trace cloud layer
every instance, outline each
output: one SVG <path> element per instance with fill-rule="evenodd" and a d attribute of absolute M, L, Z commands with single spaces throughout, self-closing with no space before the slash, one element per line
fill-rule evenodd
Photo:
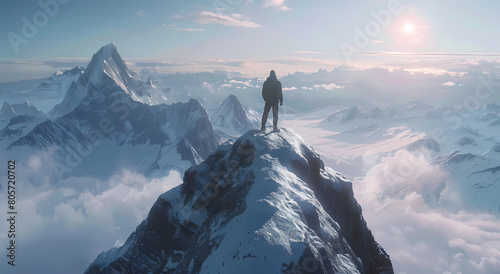
<path fill-rule="evenodd" d="M 263 6 L 266 7 L 270 7 L 283 11 L 287 11 L 291 10 L 291 8 L 285 5 L 286 0 L 264 0 L 264 2 Z"/>
<path fill-rule="evenodd" d="M 459 187 L 455 182 L 449 180 L 447 174 L 428 163 L 424 155 L 413 155 L 405 151 L 398 151 L 393 156 L 385 157 L 377 161 L 365 161 L 367 172 L 365 177 L 354 181 L 355 193 L 363 209 L 364 215 L 377 241 L 384 247 L 391 257 L 396 273 L 497 273 L 500 268 L 500 220 L 495 216 L 488 214 L 461 210 Z"/>
<path fill-rule="evenodd" d="M 44 186 L 35 187 L 29 186 L 25 187 L 18 199 L 18 263 L 15 269 L 21 273 L 82 273 L 99 253 L 114 246 L 123 244 L 126 239 L 141 221 L 145 219 L 152 205 L 159 195 L 176 186 L 182 182 L 179 172 L 171 172 L 167 177 L 156 179 L 148 179 L 141 175 L 127 170 L 123 171 L 108 180 L 102 181 L 90 178 L 77 178 L 73 177 L 59 182 L 60 188 L 55 189 Z M 74 190 L 86 186 L 99 186 L 101 191 L 86 191 L 82 192 Z M 2 255 L 0 272 L 5 273 L 7 264 L 5 255 Z M 0 241 L 0 246 L 6 246 L 6 240 L 3 236 Z M 0 216 L 3 220 L 5 213 L 1 213 Z"/>

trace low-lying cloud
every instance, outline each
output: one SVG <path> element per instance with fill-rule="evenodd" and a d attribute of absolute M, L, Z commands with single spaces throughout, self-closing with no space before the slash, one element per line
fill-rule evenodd
<path fill-rule="evenodd" d="M 18 198 L 18 235 L 17 248 L 18 252 L 16 270 L 20 273 L 82 273 L 100 252 L 107 250 L 114 246 L 121 245 L 140 222 L 146 218 L 151 207 L 159 195 L 178 185 L 182 182 L 180 174 L 174 171 L 162 178 L 150 179 L 126 169 L 106 181 L 89 178 L 77 178 L 73 177 L 60 182 L 58 188 L 47 189 L 48 186 L 26 187 L 26 192 L 20 191 Z M 100 186 L 101 191 L 76 191 L 73 185 L 77 188 L 84 183 Z M 5 251 L 3 251 L 0 272 L 5 273 L 7 265 Z M 3 234 L 0 240 L 0 246 L 6 246 L 7 238 Z M 0 217 L 4 219 L 6 213 L 0 213 Z"/>
<path fill-rule="evenodd" d="M 494 215 L 475 212 L 461 207 L 459 186 L 448 178 L 447 173 L 429 163 L 425 154 L 417 155 L 401 150 L 391 156 L 365 161 L 367 170 L 365 177 L 354 180 L 355 193 L 363 209 L 363 214 L 377 241 L 384 247 L 391 257 L 396 273 L 497 273 L 500 268 L 500 220 Z"/>

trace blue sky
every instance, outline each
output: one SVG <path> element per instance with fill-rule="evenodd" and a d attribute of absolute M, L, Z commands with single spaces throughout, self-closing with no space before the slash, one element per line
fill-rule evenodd
<path fill-rule="evenodd" d="M 243 0 L 187 1 L 165 0 L 133 1 L 113 0 L 39 0 L 50 7 L 48 12 L 36 1 L 3 0 L 0 5 L 0 82 L 46 76 L 57 70 L 66 69 L 78 64 L 85 64 L 100 47 L 114 41 L 122 56 L 135 71 L 149 65 L 166 72 L 221 69 L 239 71 L 249 75 L 257 75 L 260 69 L 267 71 L 269 67 L 276 67 L 285 73 L 297 71 L 314 71 L 320 68 L 332 69 L 340 64 L 351 63 L 366 66 L 384 66 L 447 71 L 458 62 L 491 61 L 500 59 L 500 34 L 497 30 L 500 25 L 498 14 L 500 1 L 463 1 L 455 0 L 421 1 L 401 0 L 367 1 L 297 0 Z M 32 24 L 35 29 L 29 27 L 23 32 L 23 26 Z"/>

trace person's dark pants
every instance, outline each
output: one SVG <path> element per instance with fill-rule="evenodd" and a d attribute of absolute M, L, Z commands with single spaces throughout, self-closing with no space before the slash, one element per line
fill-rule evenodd
<path fill-rule="evenodd" d="M 269 113 L 272 107 L 273 113 L 273 125 L 275 129 L 277 128 L 278 116 L 278 106 L 279 102 L 267 102 L 265 103 L 264 112 L 262 118 L 262 124 L 261 129 L 264 131 L 267 120 Z"/>

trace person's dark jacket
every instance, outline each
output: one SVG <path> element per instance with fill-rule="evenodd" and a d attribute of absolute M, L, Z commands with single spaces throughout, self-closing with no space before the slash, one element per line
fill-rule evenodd
<path fill-rule="evenodd" d="M 275 77 L 269 76 L 265 82 L 264 81 L 262 92 L 262 96 L 265 102 L 266 102 L 274 104 L 274 103 L 283 102 L 282 86 L 279 80 Z"/>

